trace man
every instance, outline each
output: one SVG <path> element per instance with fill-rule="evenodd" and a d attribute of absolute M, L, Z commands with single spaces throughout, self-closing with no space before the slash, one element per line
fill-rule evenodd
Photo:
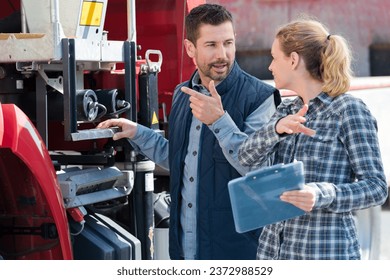
<path fill-rule="evenodd" d="M 255 259 L 259 231 L 239 235 L 235 230 L 227 185 L 229 181 L 246 173 L 249 169 L 241 166 L 237 158 L 238 146 L 271 117 L 280 101 L 280 96 L 277 90 L 242 71 L 235 61 L 235 36 L 232 15 L 223 6 L 212 4 L 203 4 L 191 10 L 185 19 L 187 38 L 184 43 L 187 53 L 196 63 L 197 69 L 190 80 L 178 85 L 175 90 L 169 121 L 169 141 L 151 130 L 126 119 L 109 120 L 102 123 L 97 127 L 106 128 L 117 125 L 123 130 L 114 135 L 114 140 L 126 137 L 130 138 L 135 147 L 151 160 L 170 171 L 170 193 L 171 197 L 169 250 L 171 259 Z"/>

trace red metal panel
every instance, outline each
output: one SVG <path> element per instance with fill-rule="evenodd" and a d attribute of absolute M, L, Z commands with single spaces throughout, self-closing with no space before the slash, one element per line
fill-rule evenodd
<path fill-rule="evenodd" d="M 7 1 L 1 1 L 0 18 L 1 19 L 10 15 L 15 12 L 20 10 L 20 0 L 11 0 Z"/>
<path fill-rule="evenodd" d="M 5 257 L 16 259 L 73 259 L 67 218 L 60 189 L 50 156 L 41 138 L 32 123 L 18 107 L 12 104 L 3 104 L 0 108 L 0 124 L 1 130 L 0 155 L 0 172 L 1 176 L 0 187 L 0 210 L 2 214 L 0 221 L 2 227 L 12 230 L 6 235 L 0 239 L 0 244 Z M 43 239 L 40 235 L 22 234 L 11 234 L 16 228 L 29 229 L 39 227 L 45 223 L 54 223 L 58 234 L 58 239 Z"/>

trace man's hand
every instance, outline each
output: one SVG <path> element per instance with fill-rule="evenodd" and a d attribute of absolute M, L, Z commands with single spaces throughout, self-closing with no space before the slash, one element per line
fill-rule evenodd
<path fill-rule="evenodd" d="M 97 128 L 103 128 L 118 127 L 122 130 L 121 131 L 114 134 L 113 136 L 113 140 L 118 140 L 122 138 L 132 138 L 136 135 L 137 129 L 137 123 L 131 121 L 127 119 L 121 118 L 117 119 L 110 119 L 102 122 L 97 125 Z"/>
<path fill-rule="evenodd" d="M 204 124 L 209 125 L 213 124 L 216 121 L 224 114 L 224 110 L 222 105 L 221 98 L 215 88 L 214 81 L 210 81 L 209 86 L 209 90 L 212 96 L 207 96 L 191 89 L 186 87 L 182 87 L 181 90 L 186 94 L 190 95 L 190 106 L 192 110 L 193 115 Z"/>
<path fill-rule="evenodd" d="M 303 116 L 307 113 L 308 109 L 308 105 L 306 103 L 296 114 L 290 115 L 287 116 L 279 120 L 276 125 L 276 131 L 278 134 L 282 134 L 286 133 L 288 134 L 299 133 L 303 133 L 309 136 L 314 136 L 316 132 L 312 129 L 308 128 L 302 124 L 306 122 L 306 118 Z"/>

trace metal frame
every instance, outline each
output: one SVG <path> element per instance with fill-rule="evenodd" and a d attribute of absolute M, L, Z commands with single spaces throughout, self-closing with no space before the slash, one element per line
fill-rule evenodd
<path fill-rule="evenodd" d="M 126 118 L 136 120 L 137 115 L 136 110 L 137 106 L 135 78 L 136 60 L 135 23 L 135 0 L 126 0 L 129 14 L 127 19 L 129 41 L 111 41 L 103 39 L 99 40 L 93 39 L 64 38 L 59 15 L 59 0 L 52 0 L 51 12 L 52 16 L 51 29 L 48 34 L 29 33 L 15 34 L 7 34 L 0 41 L 0 63 L 16 63 L 20 72 L 36 73 L 36 95 L 37 127 L 45 143 L 48 144 L 47 90 L 46 86 L 50 86 L 60 91 L 64 94 L 64 137 L 66 141 L 77 141 L 112 137 L 115 131 L 111 129 L 105 130 L 78 130 L 76 98 L 76 91 L 83 88 L 82 74 L 83 70 L 104 70 L 109 71 L 114 69 L 117 62 L 124 62 L 125 68 L 124 78 L 125 82 L 125 100 L 132 104 L 130 113 L 126 113 Z M 47 78 L 45 71 L 62 71 L 63 75 L 62 84 Z M 22 22 L 26 22 L 25 13 L 22 13 Z"/>

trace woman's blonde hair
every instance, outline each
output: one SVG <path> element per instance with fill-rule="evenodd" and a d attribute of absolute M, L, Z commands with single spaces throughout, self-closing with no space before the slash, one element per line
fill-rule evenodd
<path fill-rule="evenodd" d="M 324 25 L 315 19 L 305 18 L 300 18 L 280 28 L 277 32 L 276 37 L 280 41 L 281 50 L 288 56 L 293 52 L 297 52 L 304 60 L 308 71 L 313 78 L 322 82 L 323 86 L 322 90 L 332 96 L 337 96 L 349 90 L 351 78 L 352 78 L 351 61 L 352 57 L 350 48 L 347 42 L 342 36 L 330 34 Z"/>

